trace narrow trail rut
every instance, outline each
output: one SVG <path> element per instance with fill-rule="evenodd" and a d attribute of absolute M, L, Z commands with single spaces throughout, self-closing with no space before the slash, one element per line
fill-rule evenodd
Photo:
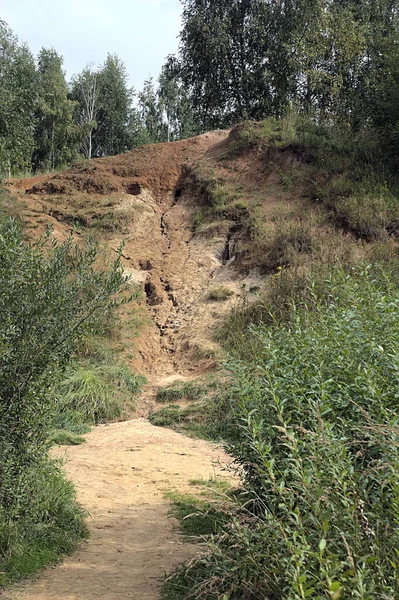
<path fill-rule="evenodd" d="M 86 445 L 56 450 L 57 456 L 65 457 L 67 474 L 77 487 L 79 501 L 89 512 L 90 538 L 77 553 L 53 569 L 46 571 L 36 582 L 28 582 L 5 593 L 12 600 L 122 600 L 129 597 L 138 600 L 159 600 L 160 583 L 164 574 L 198 551 L 198 547 L 183 542 L 172 519 L 168 514 L 169 506 L 164 493 L 174 488 L 180 492 L 194 490 L 188 483 L 193 478 L 232 477 L 226 467 L 230 458 L 215 444 L 189 438 L 169 430 L 154 427 L 143 418 L 96 428 L 86 436 Z M 106 244 L 115 251 L 123 240 L 124 267 L 134 283 L 140 284 L 145 294 L 147 313 L 151 323 L 137 342 L 129 340 L 137 357 L 132 367 L 146 374 L 149 382 L 137 404 L 137 416 L 148 416 L 154 406 L 157 388 L 178 379 L 192 379 L 211 369 L 216 346 L 211 333 L 217 321 L 242 300 L 241 291 L 253 281 L 238 275 L 226 262 L 224 252 L 229 240 L 226 233 L 212 238 L 193 234 L 193 217 L 198 206 L 189 189 L 178 189 L 186 158 L 181 158 L 188 150 L 197 157 L 226 138 L 226 131 L 167 147 L 162 151 L 180 152 L 180 167 L 171 169 L 167 187 L 155 193 L 149 184 L 134 183 L 134 196 L 127 193 L 119 194 L 120 203 L 115 210 L 132 211 L 135 220 L 127 235 L 108 238 Z M 227 285 L 233 293 L 227 302 L 210 305 L 206 296 L 214 285 Z M 51 215 L 52 197 L 46 209 L 46 197 L 31 194 L 28 198 L 32 215 L 41 206 L 41 214 Z M 166 181 L 164 158 L 161 153 L 155 170 L 154 181 Z M 61 238 L 68 228 L 56 220 L 56 232 Z M 162 152 L 158 147 L 153 147 L 151 153 Z"/>
<path fill-rule="evenodd" d="M 165 573 L 198 551 L 198 547 L 183 542 L 172 519 L 168 514 L 168 505 L 163 494 L 172 489 L 193 492 L 188 480 L 195 478 L 226 477 L 228 458 L 218 446 L 199 440 L 195 440 L 165 429 L 155 428 L 143 419 L 133 421 L 96 428 L 89 434 L 86 445 L 57 450 L 57 455 L 65 455 L 67 473 L 77 487 L 79 500 L 91 514 L 88 521 L 91 536 L 79 551 L 56 568 L 48 570 L 35 582 L 29 582 L 5 596 L 13 600 L 119 600 L 130 598 L 137 600 L 155 600 L 159 598 L 160 583 Z"/>

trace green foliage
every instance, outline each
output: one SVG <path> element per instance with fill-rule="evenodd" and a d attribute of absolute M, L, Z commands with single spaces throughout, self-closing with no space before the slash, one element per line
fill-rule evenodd
<path fill-rule="evenodd" d="M 349 122 L 358 126 L 364 120 L 385 114 L 397 118 L 393 100 L 397 83 L 397 70 L 394 66 L 397 49 L 398 32 L 396 9 L 389 0 L 361 3 L 352 0 L 342 3 L 323 0 L 311 3 L 304 0 L 286 3 L 245 0 L 233 3 L 223 0 L 207 3 L 200 0 L 183 0 L 183 25 L 179 52 L 174 64 L 189 92 L 196 116 L 206 128 L 225 127 L 249 118 L 257 120 L 269 115 L 279 117 L 293 104 L 304 112 L 311 112 L 318 119 L 335 119 L 342 123 Z M 389 82 L 381 74 L 385 70 Z"/>
<path fill-rule="evenodd" d="M 80 132 L 73 119 L 75 103 L 68 98 L 68 88 L 62 68 L 63 59 L 53 50 L 43 48 L 39 54 L 37 74 L 38 96 L 36 109 L 35 148 L 32 162 L 35 169 L 53 169 L 68 164 L 78 158 L 78 150 L 80 142 Z"/>
<path fill-rule="evenodd" d="M 35 107 L 37 95 L 37 86 L 35 64 L 32 54 L 27 47 L 19 42 L 8 27 L 0 21 L 0 69 L 1 75 L 0 88 L 0 176 L 8 177 L 16 170 L 30 168 L 32 154 L 34 147 Z"/>
<path fill-rule="evenodd" d="M 251 353 L 243 352 L 245 362 L 232 361 L 229 366 L 234 375 L 235 434 L 230 439 L 228 449 L 242 470 L 247 491 L 247 503 L 239 504 L 227 532 L 211 541 L 208 552 L 177 573 L 168 585 L 180 590 L 176 597 L 205 599 L 254 597 L 298 600 L 308 598 L 396 598 L 399 592 L 397 555 L 399 548 L 397 521 L 399 496 L 397 473 L 399 455 L 397 379 L 398 365 L 398 273 L 396 264 L 390 268 L 364 265 L 345 271 L 338 268 L 323 281 L 321 276 L 312 290 L 312 277 L 307 275 L 304 296 L 294 290 L 288 320 L 253 326 L 250 335 L 258 340 Z"/>
<path fill-rule="evenodd" d="M 2 317 L 0 328 L 0 547 L 1 570 L 5 578 L 23 575 L 24 561 L 17 558 L 29 554 L 31 546 L 34 557 L 37 549 L 38 555 L 29 568 L 59 554 L 72 550 L 83 531 L 82 512 L 73 502 L 73 490 L 64 480 L 57 467 L 48 462 L 47 454 L 49 433 L 54 426 L 51 418 L 54 408 L 54 399 L 50 392 L 55 374 L 66 365 L 80 338 L 89 331 L 96 331 L 114 306 L 125 300 L 117 297 L 123 291 L 125 279 L 122 273 L 119 256 L 109 271 L 99 271 L 95 268 L 96 250 L 91 244 L 81 247 L 75 246 L 71 237 L 59 245 L 48 234 L 36 243 L 28 245 L 23 242 L 21 228 L 11 219 L 3 219 L 0 224 L 0 310 Z M 73 419 L 71 411 L 67 418 Z"/>
<path fill-rule="evenodd" d="M 17 502 L 11 504 L 5 509 L 4 505 L 0 506 L 0 587 L 20 578 L 31 576 L 44 567 L 56 562 L 65 554 L 73 553 L 80 541 L 88 535 L 84 522 L 85 512 L 76 504 L 75 491 L 72 484 L 65 479 L 63 472 L 58 464 L 43 457 L 40 461 L 26 467 L 20 477 L 11 481 L 1 480 L 2 497 L 6 483 L 12 484 Z"/>
<path fill-rule="evenodd" d="M 133 374 L 127 365 L 109 364 L 98 364 L 100 365 L 72 363 L 66 370 L 61 380 L 54 390 L 54 400 L 57 419 L 62 419 L 62 415 L 80 414 L 83 422 L 89 424 L 98 424 L 114 420 L 121 416 L 124 407 L 132 403 L 134 397 L 141 388 L 144 378 Z"/>
<path fill-rule="evenodd" d="M 133 90 L 128 87 L 128 76 L 124 62 L 116 55 L 109 54 L 98 72 L 98 85 L 101 92 L 101 97 L 99 103 L 99 108 L 96 120 L 98 125 L 95 137 L 96 146 L 93 152 L 96 156 L 115 155 L 126 151 L 131 148 L 128 126 L 133 95 Z"/>

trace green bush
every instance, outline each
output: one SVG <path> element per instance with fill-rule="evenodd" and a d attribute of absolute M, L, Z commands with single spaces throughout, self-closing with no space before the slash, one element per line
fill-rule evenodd
<path fill-rule="evenodd" d="M 47 457 L 50 431 L 54 426 L 51 416 L 54 410 L 54 398 L 50 392 L 56 373 L 65 367 L 83 335 L 99 328 L 104 318 L 117 303 L 117 294 L 123 290 L 125 282 L 118 257 L 109 272 L 99 271 L 95 268 L 96 249 L 90 244 L 79 248 L 70 237 L 62 245 L 51 239 L 50 232 L 33 245 L 24 244 L 21 227 L 13 219 L 2 219 L 0 223 L 0 393 L 0 578 L 4 581 L 25 575 L 56 559 L 61 554 L 72 550 L 84 532 L 83 513 L 75 503 L 73 488 L 65 481 L 61 472 Z"/>
<path fill-rule="evenodd" d="M 399 297 L 397 268 L 391 272 L 375 267 L 360 267 L 347 272 L 337 269 L 326 282 L 327 294 L 294 303 L 288 323 L 254 326 L 251 333 L 259 342 L 246 362 L 231 362 L 230 367 L 234 375 L 235 434 L 228 445 L 244 476 L 248 501 L 244 507 L 239 505 L 227 532 L 213 540 L 205 555 L 178 572 L 174 581 L 185 592 L 175 598 L 219 599 L 267 598 L 275 600 L 315 598 L 338 599 L 351 598 L 395 600 L 399 594 L 398 562 L 399 546 L 398 524 L 399 504 L 399 486 L 397 474 L 399 463 L 398 391 L 399 387 Z"/>

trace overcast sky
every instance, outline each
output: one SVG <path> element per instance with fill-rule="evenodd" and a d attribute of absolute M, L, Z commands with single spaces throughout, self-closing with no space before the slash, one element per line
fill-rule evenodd
<path fill-rule="evenodd" d="M 80 71 L 89 63 L 99 64 L 103 62 L 108 52 L 115 53 L 126 63 L 131 82 L 136 88 L 140 89 L 144 80 L 150 75 L 157 77 L 166 56 L 176 51 L 178 44 L 177 36 L 180 30 L 181 5 L 179 0 L 0 0 L 0 18 L 5 20 L 19 38 L 27 42 L 33 53 L 37 54 L 42 46 L 55 48 L 64 58 L 64 64 L 68 77 Z"/>

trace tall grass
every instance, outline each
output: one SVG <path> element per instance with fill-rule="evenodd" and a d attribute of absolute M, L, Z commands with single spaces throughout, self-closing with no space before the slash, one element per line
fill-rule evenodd
<path fill-rule="evenodd" d="M 129 403 L 133 401 L 134 397 L 141 388 L 144 378 L 133 374 L 127 365 L 109 364 L 94 365 L 89 363 L 73 363 L 67 370 L 54 392 L 55 398 L 55 412 L 67 420 L 73 415 L 78 414 L 82 422 L 89 424 L 98 424 L 117 419 Z"/>
<path fill-rule="evenodd" d="M 24 472 L 17 476 L 10 467 L 8 474 L 15 495 L 18 495 L 19 502 L 9 506 L 8 510 L 0 511 L 0 587 L 20 578 L 32 575 L 44 567 L 57 561 L 64 555 L 74 551 L 83 538 L 87 537 L 87 530 L 84 523 L 85 511 L 76 504 L 76 497 L 73 485 L 66 480 L 59 464 L 44 458 L 42 462 L 25 468 Z M 5 498 L 1 498 L 3 506 L 6 505 Z M 7 488 L 7 482 L 2 481 L 3 487 Z"/>

